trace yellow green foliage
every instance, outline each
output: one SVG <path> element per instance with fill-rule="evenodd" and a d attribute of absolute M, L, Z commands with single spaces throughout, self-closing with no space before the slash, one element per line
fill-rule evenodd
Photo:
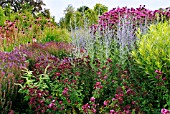
<path fill-rule="evenodd" d="M 53 27 L 51 28 L 45 28 L 42 34 L 43 36 L 38 39 L 39 41 L 43 43 L 48 42 L 54 41 L 57 42 L 70 42 L 71 41 L 71 37 L 69 33 L 66 29 L 56 28 L 58 27 Z"/>
<path fill-rule="evenodd" d="M 153 74 L 153 72 L 157 69 L 162 71 L 165 73 L 169 73 L 168 68 L 170 68 L 170 23 L 168 22 L 164 22 L 166 23 L 159 23 L 156 25 L 151 25 L 147 34 L 143 35 L 141 35 L 140 29 L 137 34 L 137 35 L 139 39 L 138 44 L 137 42 L 138 49 L 132 52 L 132 56 L 133 56 L 135 61 L 140 68 L 142 68 L 147 75 Z"/>
<path fill-rule="evenodd" d="M 4 25 L 5 20 L 4 9 L 3 11 L 2 7 L 0 7 L 0 26 Z"/>

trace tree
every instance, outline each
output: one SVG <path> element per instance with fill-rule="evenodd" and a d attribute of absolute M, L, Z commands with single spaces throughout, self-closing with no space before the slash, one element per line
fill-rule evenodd
<path fill-rule="evenodd" d="M 74 13 L 75 11 L 73 6 L 69 4 L 66 9 L 65 11 L 64 9 L 65 17 L 65 24 L 67 29 L 70 30 L 71 30 L 71 24 L 74 20 Z"/>
<path fill-rule="evenodd" d="M 104 12 L 108 11 L 108 7 L 107 7 L 104 5 L 100 4 L 96 4 L 94 7 L 94 9 L 90 9 L 90 8 L 86 6 L 82 6 L 76 9 L 78 10 L 75 11 L 73 6 L 72 5 L 68 5 L 66 9 L 64 11 L 65 15 L 64 17 L 60 19 L 59 24 L 59 25 L 61 28 L 65 28 L 70 31 L 72 27 L 73 29 L 80 28 L 84 28 L 86 26 L 91 26 L 92 24 L 96 24 L 98 19 L 98 16 L 103 14 Z"/>
<path fill-rule="evenodd" d="M 94 11 L 95 11 L 97 15 L 102 15 L 103 13 L 108 11 L 108 7 L 104 5 L 100 4 L 96 4 L 94 7 Z"/>
<path fill-rule="evenodd" d="M 77 11 L 81 13 L 83 13 L 89 9 L 90 8 L 86 6 L 82 6 L 78 8 L 77 7 Z"/>
<path fill-rule="evenodd" d="M 3 11 L 2 7 L 0 7 L 0 26 L 4 25 L 5 20 L 4 9 Z"/>
<path fill-rule="evenodd" d="M 63 17 L 61 18 L 60 19 L 58 24 L 60 28 L 66 28 L 65 22 L 65 18 Z"/>
<path fill-rule="evenodd" d="M 8 6 L 9 4 L 11 6 L 14 12 L 17 12 L 23 9 L 23 3 L 24 5 L 27 4 L 32 7 L 33 7 L 32 11 L 33 13 L 38 12 L 40 12 L 42 10 L 42 6 L 45 5 L 42 0 L 0 0 L 0 7 L 1 5 L 3 9 L 4 8 Z"/>
<path fill-rule="evenodd" d="M 85 11 L 85 16 L 88 21 L 88 25 L 91 26 L 92 24 L 96 24 L 98 19 L 98 17 L 94 10 L 90 9 L 89 9 Z"/>

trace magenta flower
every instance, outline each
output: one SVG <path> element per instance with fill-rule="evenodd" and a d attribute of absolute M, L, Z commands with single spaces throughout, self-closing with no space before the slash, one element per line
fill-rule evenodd
<path fill-rule="evenodd" d="M 115 111 L 114 110 L 110 110 L 110 114 L 114 114 Z"/>
<path fill-rule="evenodd" d="M 95 98 L 93 97 L 91 97 L 90 101 L 93 102 L 95 102 Z"/>
<path fill-rule="evenodd" d="M 161 78 L 159 77 L 161 76 L 156 76 L 157 79 Z"/>
<path fill-rule="evenodd" d="M 80 73 L 78 72 L 75 73 L 76 76 L 80 76 Z"/>
<path fill-rule="evenodd" d="M 97 72 L 97 75 L 101 75 L 102 74 L 99 70 L 99 72 Z"/>
<path fill-rule="evenodd" d="M 155 73 L 158 73 L 159 71 L 160 70 L 155 70 Z"/>
<path fill-rule="evenodd" d="M 112 101 L 115 101 L 117 99 L 113 98 L 112 97 Z"/>
<path fill-rule="evenodd" d="M 159 70 L 155 70 L 155 74 L 156 73 L 161 75 L 163 73 Z"/>
<path fill-rule="evenodd" d="M 107 106 L 108 105 L 108 101 L 104 101 L 104 106 Z"/>
<path fill-rule="evenodd" d="M 48 108 L 51 108 L 56 105 L 54 103 L 50 103 L 48 106 Z"/>
<path fill-rule="evenodd" d="M 168 110 L 164 108 L 162 109 L 161 110 L 161 114 L 166 114 L 170 113 L 170 110 Z"/>
<path fill-rule="evenodd" d="M 96 113 L 96 109 L 94 108 L 92 108 L 92 112 L 95 113 Z"/>
<path fill-rule="evenodd" d="M 56 72 L 56 76 L 60 76 L 60 73 L 58 72 Z"/>
<path fill-rule="evenodd" d="M 59 104 L 62 104 L 62 101 L 59 101 Z"/>
<path fill-rule="evenodd" d="M 166 79 L 166 77 L 162 78 L 163 81 L 167 80 Z"/>
<path fill-rule="evenodd" d="M 68 91 L 68 88 L 64 88 L 63 92 L 61 93 L 64 95 L 66 95 Z"/>

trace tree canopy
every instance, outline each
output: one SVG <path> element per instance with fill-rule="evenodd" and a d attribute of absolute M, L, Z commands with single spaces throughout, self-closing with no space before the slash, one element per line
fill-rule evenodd
<path fill-rule="evenodd" d="M 0 0 L 0 7 L 1 5 L 3 9 L 4 8 L 10 5 L 11 8 L 12 6 L 13 11 L 16 12 L 17 12 L 23 9 L 23 4 L 27 4 L 32 7 L 32 11 L 33 13 L 38 12 L 40 12 L 42 10 L 42 6 L 44 6 L 45 5 L 42 0 Z"/>
<path fill-rule="evenodd" d="M 89 25 L 96 24 L 99 16 L 103 14 L 103 13 L 108 11 L 108 7 L 104 5 L 100 4 L 96 4 L 93 8 L 94 9 L 92 9 L 87 6 L 82 6 L 78 8 L 77 9 L 76 11 L 72 5 L 68 5 L 64 11 L 65 16 L 61 18 L 59 22 L 59 26 L 62 28 L 67 28 L 69 30 L 81 27 L 84 27 L 85 22 L 87 24 L 85 25 L 91 26 Z"/>

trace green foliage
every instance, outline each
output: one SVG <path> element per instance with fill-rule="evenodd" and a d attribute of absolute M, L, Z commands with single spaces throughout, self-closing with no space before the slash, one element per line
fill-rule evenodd
<path fill-rule="evenodd" d="M 92 24 L 96 24 L 98 19 L 98 16 L 95 14 L 97 14 L 94 10 L 90 9 L 89 9 L 85 11 L 85 17 L 87 20 L 87 26 L 91 26 Z"/>
<path fill-rule="evenodd" d="M 0 37 L 2 37 L 2 39 L 0 41 L 0 49 L 4 51 L 8 51 L 8 52 L 12 51 L 15 46 L 18 46 L 22 44 L 27 44 L 28 42 L 32 43 L 34 38 L 38 41 L 36 42 L 41 42 L 43 43 L 51 41 L 55 41 L 60 42 L 58 41 L 68 42 L 70 41 L 70 37 L 68 32 L 64 29 L 62 29 L 56 28 L 56 23 L 54 22 L 54 18 L 51 18 L 46 18 L 47 14 L 49 16 L 51 15 L 47 12 L 48 13 L 46 14 L 38 13 L 37 16 L 32 15 L 32 13 L 29 7 L 25 6 L 25 9 L 22 10 L 22 12 L 12 12 L 10 7 L 6 7 L 4 10 L 4 14 L 1 15 L 5 15 L 5 11 L 6 12 L 6 16 L 3 18 L 7 19 L 4 24 L 4 25 L 0 30 Z M 0 19 L 4 19 L 2 18 L 0 18 Z M 1 21 L 2 23 L 4 22 L 2 21 Z"/>
<path fill-rule="evenodd" d="M 134 57 L 137 64 L 139 64 L 146 74 L 150 75 L 149 76 L 153 74 L 153 72 L 157 69 L 167 73 L 166 75 L 170 75 L 169 74 L 167 70 L 168 68 L 169 70 L 170 62 L 170 36 L 170 30 L 169 32 L 170 27 L 168 22 L 164 23 L 160 23 L 156 25 L 151 25 L 147 34 L 143 35 L 140 34 L 140 30 L 139 29 L 138 34 L 139 40 L 137 46 L 138 44 L 138 49 L 137 51 L 133 51 L 132 54 Z"/>
<path fill-rule="evenodd" d="M 72 5 L 68 5 L 68 7 L 64 11 L 65 15 L 64 17 L 60 19 L 59 24 L 59 25 L 61 28 L 65 28 L 70 31 L 70 30 L 74 30 L 78 28 L 84 28 L 85 24 L 87 26 L 91 26 L 92 24 L 96 24 L 98 19 L 98 16 L 102 15 L 104 12 L 108 11 L 108 7 L 105 6 L 101 4 L 96 4 L 94 7 L 94 9 L 90 9 L 90 8 L 86 6 L 82 6 L 75 11 L 73 6 Z"/>
<path fill-rule="evenodd" d="M 66 29 L 56 28 L 45 28 L 43 33 L 43 37 L 42 37 L 39 39 L 38 40 L 43 43 L 48 42 L 54 41 L 57 42 L 70 42 L 71 40 L 70 34 L 69 33 Z"/>
<path fill-rule="evenodd" d="M 44 50 L 53 55 L 56 57 L 60 58 L 61 59 L 65 58 L 63 57 L 67 57 L 71 56 L 71 52 L 73 48 L 73 46 L 67 43 L 63 42 L 46 42 L 43 48 Z"/>
<path fill-rule="evenodd" d="M 106 12 L 108 11 L 108 7 L 104 5 L 100 4 L 96 4 L 94 7 L 94 10 L 97 15 L 101 15 Z"/>
<path fill-rule="evenodd" d="M 82 6 L 78 8 L 77 11 L 82 13 L 89 9 L 90 8 L 86 6 Z"/>
<path fill-rule="evenodd" d="M 27 8 L 28 8 L 32 7 L 31 12 L 34 13 L 40 12 L 42 10 L 42 6 L 45 5 L 42 0 L 34 1 L 36 0 L 23 0 L 25 1 L 21 0 L 20 1 L 12 0 L 1 0 L 0 3 L 0 7 L 1 5 L 4 9 L 5 8 L 9 6 L 11 7 L 14 12 L 22 11 L 26 9 Z"/>
<path fill-rule="evenodd" d="M 143 89 L 143 90 L 147 89 L 147 95 L 143 98 L 141 99 L 143 102 L 141 106 L 146 111 L 154 111 L 149 113 L 155 113 L 159 111 L 160 110 L 156 110 L 159 109 L 163 107 L 170 108 L 169 101 L 169 95 L 170 93 L 168 84 L 170 81 L 170 70 L 169 72 L 170 66 L 170 30 L 169 32 L 170 27 L 168 22 L 164 22 L 166 23 L 159 23 L 156 25 L 151 25 L 147 34 L 143 35 L 142 36 L 139 29 L 138 32 L 137 36 L 139 37 L 139 41 L 137 43 L 137 49 L 132 51 L 132 56 L 134 59 L 135 65 L 135 72 L 139 72 L 136 74 L 136 78 L 141 81 L 140 83 Z M 149 107 L 150 107 L 150 110 L 146 108 L 147 103 L 151 103 Z"/>
<path fill-rule="evenodd" d="M 35 112 L 38 112 L 43 110 L 47 113 L 48 112 L 54 112 L 52 109 L 57 106 L 59 108 L 55 108 L 55 112 L 60 113 L 67 113 L 71 110 L 75 110 L 79 112 L 82 112 L 82 105 L 88 101 L 92 94 L 94 94 L 93 91 L 96 93 L 101 86 L 102 89 L 102 85 L 95 85 L 96 82 L 100 80 L 103 85 L 107 86 L 107 85 L 104 78 L 104 75 L 106 79 L 110 72 L 109 71 L 109 66 L 110 61 L 109 61 L 105 63 L 105 67 L 100 66 L 100 62 L 97 60 L 93 63 L 95 67 L 96 68 L 91 68 L 88 57 L 84 58 L 76 58 L 72 60 L 67 59 L 69 58 L 65 58 L 62 60 L 58 60 L 60 59 L 53 57 L 51 57 L 47 59 L 39 59 L 32 70 L 34 71 L 29 71 L 28 69 L 24 70 L 25 74 L 22 78 L 25 78 L 25 83 L 23 84 L 16 84 L 21 86 L 21 88 L 19 92 L 25 95 L 25 96 L 24 100 L 29 101 L 29 104 L 32 110 L 35 110 Z M 55 104 L 53 108 L 50 107 L 51 103 Z M 44 96 L 43 91 L 47 92 Z M 36 111 L 37 107 L 40 109 Z M 40 104 L 39 101 L 43 101 Z M 48 107 L 45 110 L 44 107 Z M 31 100 L 34 99 L 36 100 Z"/>
<path fill-rule="evenodd" d="M 5 15 L 4 14 L 4 9 L 3 11 L 2 7 L 0 7 L 0 26 L 3 26 L 6 19 Z"/>

